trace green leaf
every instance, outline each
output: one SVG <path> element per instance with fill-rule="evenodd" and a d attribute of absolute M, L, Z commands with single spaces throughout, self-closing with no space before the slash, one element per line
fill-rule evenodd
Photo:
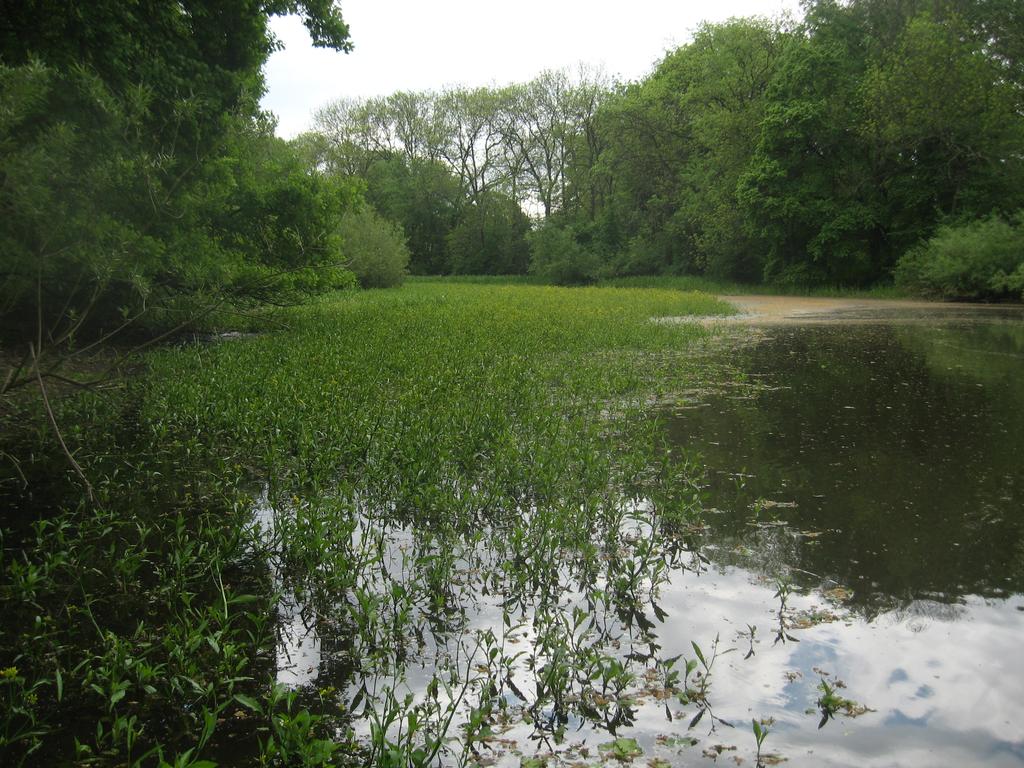
<path fill-rule="evenodd" d="M 228 599 L 228 603 L 232 605 L 255 602 L 261 599 L 258 596 L 249 594 L 243 594 L 234 596 Z"/>
<path fill-rule="evenodd" d="M 691 641 L 691 644 L 696 654 L 702 665 L 707 667 L 707 663 L 703 654 L 700 648 L 695 641 Z"/>
<path fill-rule="evenodd" d="M 252 697 L 248 695 L 240 693 L 233 696 L 234 700 L 245 707 L 256 713 L 261 713 L 262 709 L 259 703 Z"/>
<path fill-rule="evenodd" d="M 599 750 L 609 753 L 610 756 L 620 760 L 630 760 L 643 754 L 643 752 L 636 740 L 632 738 L 621 737 L 609 742 L 599 745 Z"/>

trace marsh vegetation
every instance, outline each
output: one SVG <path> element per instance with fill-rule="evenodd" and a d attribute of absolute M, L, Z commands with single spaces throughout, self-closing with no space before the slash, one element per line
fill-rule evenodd
<path fill-rule="evenodd" d="M 118 391 L 90 392 L 60 400 L 57 419 L 81 427 L 66 434 L 95 494 L 39 520 L 27 513 L 43 493 L 70 499 L 83 478 L 47 458 L 47 422 L 34 413 L 40 432 L 22 430 L 19 454 L 37 457 L 20 465 L 32 495 L 9 475 L 5 544 L 6 753 L 39 760 L 164 761 L 181 764 L 232 751 L 235 738 L 263 762 L 349 760 L 408 764 L 472 757 L 521 693 L 518 705 L 546 738 L 562 740 L 570 715 L 629 721 L 625 695 L 640 683 L 686 697 L 692 666 L 660 655 L 648 614 L 673 561 L 697 557 L 684 546 L 698 490 L 680 457 L 660 450 L 650 403 L 681 396 L 696 375 L 688 349 L 707 332 L 695 327 L 664 327 L 650 322 L 651 316 L 726 311 L 714 298 L 668 291 L 479 287 L 440 284 L 393 292 L 343 295 L 287 314 L 284 329 L 252 337 L 153 352 L 145 375 Z M 294 672 L 274 654 L 280 615 L 317 628 L 320 660 L 333 671 Z M 413 660 L 429 672 L 424 692 L 405 692 Z M 318 685 L 291 691 L 273 685 L 278 676 Z M 640 667 L 625 657 L 643 647 Z M 482 627 L 484 605 L 497 620 Z M 641 510 L 637 498 L 657 500 Z"/>

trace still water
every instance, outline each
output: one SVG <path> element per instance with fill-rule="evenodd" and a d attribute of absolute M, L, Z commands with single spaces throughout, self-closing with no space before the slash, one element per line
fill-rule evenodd
<path fill-rule="evenodd" d="M 755 765 L 752 717 L 768 723 L 765 763 L 798 766 L 1024 766 L 1024 440 L 1024 314 L 986 312 L 980 320 L 932 313 L 926 319 L 858 316 L 854 322 L 729 329 L 717 356 L 746 374 L 747 385 L 699 395 L 662 413 L 666 450 L 689 455 L 707 468 L 699 493 L 704 511 L 700 533 L 682 549 L 664 548 L 668 576 L 652 592 L 642 633 L 633 617 L 602 616 L 615 645 L 604 648 L 634 672 L 627 715 L 612 723 L 570 715 L 558 740 L 538 735 L 539 711 L 526 718 L 526 702 L 544 660 L 535 610 L 526 606 L 511 627 L 503 621 L 505 594 L 486 588 L 476 574 L 500 570 L 500 549 L 477 545 L 453 554 L 466 578 L 455 589 L 465 623 L 459 633 L 433 635 L 414 644 L 400 679 L 378 679 L 369 686 L 422 700 L 437 670 L 455 661 L 486 673 L 486 658 L 464 638 L 490 632 L 520 660 L 503 672 L 505 701 L 515 713 L 469 761 L 486 766 L 566 766 L 633 761 L 636 765 Z M 283 589 L 277 680 L 294 687 L 336 685 L 347 702 L 368 680 L 341 674 L 316 611 Z M 660 658 L 694 657 L 693 641 L 713 660 L 704 718 L 669 698 L 645 658 L 656 643 Z M 393 522 L 366 519 L 359 529 L 383 542 L 381 570 L 401 576 L 422 532 Z M 649 501 L 631 498 L 622 540 L 640 543 L 651 536 Z M 564 615 L 595 609 L 569 577 L 557 602 Z M 844 702 L 823 720 L 823 684 Z M 262 498 L 257 515 L 268 529 L 277 514 Z M 606 749 L 613 739 L 628 739 L 626 753 L 617 757 Z M 451 726 L 457 734 L 469 710 L 464 707 Z"/>
<path fill-rule="evenodd" d="M 736 659 L 714 683 L 723 701 L 743 701 L 751 712 L 727 712 L 738 719 L 769 712 L 777 721 L 769 745 L 795 765 L 1024 765 L 1024 521 L 1024 324 L 1018 320 L 970 323 L 958 319 L 948 323 L 779 326 L 729 352 L 757 385 L 751 391 L 716 395 L 667 415 L 670 442 L 700 456 L 708 468 L 706 499 L 711 572 L 702 578 L 679 580 L 679 599 L 703 604 L 699 622 L 689 613 L 670 630 L 682 636 L 713 632 L 721 623 L 769 629 L 767 617 L 779 604 L 771 585 L 790 581 L 808 600 L 824 597 L 838 609 L 796 618 L 798 643 L 762 643 L 751 660 Z M 874 710 L 854 718 L 838 717 L 821 729 L 805 714 L 824 671 L 846 683 L 843 695 Z M 751 702 L 750 692 L 758 688 L 766 694 Z"/>

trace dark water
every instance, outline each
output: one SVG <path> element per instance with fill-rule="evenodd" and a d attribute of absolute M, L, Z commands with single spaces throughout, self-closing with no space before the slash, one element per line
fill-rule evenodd
<path fill-rule="evenodd" d="M 966 323 L 959 319 L 944 325 L 895 324 L 791 326 L 768 329 L 762 339 L 728 351 L 758 391 L 716 395 L 668 416 L 668 431 L 673 444 L 700 455 L 708 467 L 709 548 L 714 567 L 699 590 L 707 613 L 727 623 L 764 625 L 776 580 L 789 581 L 825 620 L 796 618 L 798 642 L 764 647 L 759 665 L 732 663 L 717 692 L 730 702 L 763 687 L 766 695 L 753 703 L 754 714 L 773 712 L 778 721 L 771 745 L 795 765 L 1024 765 L 1024 519 L 1024 322 Z M 804 711 L 823 670 L 845 681 L 844 694 L 876 710 L 818 730 Z M 693 585 L 679 582 L 679 600 L 694 604 Z M 700 633 L 703 621 L 681 624 L 680 633 Z M 829 618 L 819 598 L 831 598 L 838 612 Z M 780 692 L 777 676 L 787 676 Z"/>
<path fill-rule="evenodd" d="M 856 606 L 868 615 L 919 599 L 953 602 L 967 594 L 998 598 L 1024 589 L 1024 326 L 994 325 L 936 328 L 881 326 L 781 328 L 743 353 L 739 365 L 770 388 L 750 398 L 720 397 L 671 418 L 669 427 L 673 442 L 699 452 L 709 467 L 710 504 L 723 512 L 712 518 L 719 546 L 756 548 L 755 564 L 768 569 L 795 567 L 854 589 Z M 793 539 L 794 546 L 782 546 L 757 525 L 775 521 L 822 536 Z"/>

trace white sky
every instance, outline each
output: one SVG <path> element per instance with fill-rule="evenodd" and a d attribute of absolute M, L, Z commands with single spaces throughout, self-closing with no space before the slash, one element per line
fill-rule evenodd
<path fill-rule="evenodd" d="M 268 91 L 261 104 L 279 117 L 278 135 L 290 138 L 310 127 L 313 111 L 338 98 L 388 95 L 398 90 L 435 90 L 447 85 L 498 85 L 529 80 L 544 69 L 575 68 L 580 62 L 603 67 L 610 76 L 632 81 L 646 75 L 664 52 L 688 41 L 700 21 L 719 21 L 738 16 L 776 16 L 786 10 L 798 14 L 799 0 L 628 0 L 624 3 L 607 0 L 433 0 L 341 0 L 343 15 L 350 28 L 354 51 L 348 54 L 313 48 L 303 25 L 297 17 L 275 18 L 271 27 L 287 48 L 272 55 L 265 70 Z"/>

